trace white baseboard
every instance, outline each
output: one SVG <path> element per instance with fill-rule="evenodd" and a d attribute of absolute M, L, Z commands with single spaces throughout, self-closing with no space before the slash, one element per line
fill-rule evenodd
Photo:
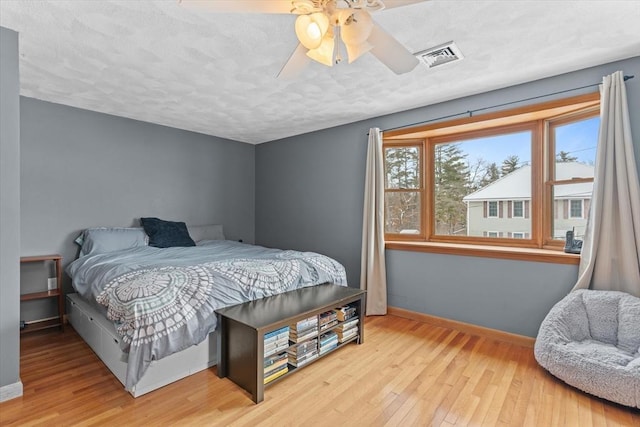
<path fill-rule="evenodd" d="M 2 402 L 19 397 L 23 395 L 23 383 L 19 380 L 18 382 L 0 387 L 0 402 Z"/>

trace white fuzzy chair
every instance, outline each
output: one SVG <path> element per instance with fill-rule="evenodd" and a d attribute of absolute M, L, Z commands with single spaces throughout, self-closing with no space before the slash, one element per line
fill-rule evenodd
<path fill-rule="evenodd" d="M 564 382 L 593 395 L 628 406 L 640 408 L 640 298 L 621 292 L 611 291 L 578 290 L 572 292 L 555 305 L 541 324 L 534 348 L 535 357 L 539 364 Z"/>

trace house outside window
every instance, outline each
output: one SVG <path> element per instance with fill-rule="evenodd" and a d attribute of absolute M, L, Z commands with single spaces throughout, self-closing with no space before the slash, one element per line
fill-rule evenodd
<path fill-rule="evenodd" d="M 594 165 L 599 123 L 599 98 L 596 93 L 493 114 L 420 127 L 384 133 L 385 167 L 385 239 L 389 242 L 408 240 L 439 243 L 484 244 L 521 247 L 562 249 L 565 231 L 575 228 L 577 238 L 583 237 L 593 188 Z"/>
<path fill-rule="evenodd" d="M 583 200 L 570 200 L 570 204 L 569 215 L 570 218 L 583 218 Z"/>

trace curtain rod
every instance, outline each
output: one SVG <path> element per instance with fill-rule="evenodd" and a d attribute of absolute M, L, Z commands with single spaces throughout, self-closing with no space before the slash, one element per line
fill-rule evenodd
<path fill-rule="evenodd" d="M 519 100 L 476 109 L 449 115 L 427 120 L 414 123 L 391 128 L 383 130 L 383 132 L 406 128 L 450 118 L 468 114 L 470 118 L 477 112 L 510 105 L 521 102 L 533 100 L 546 97 L 596 86 L 601 84 L 602 82 L 555 92 Z M 624 81 L 634 78 L 634 75 L 624 75 Z"/>

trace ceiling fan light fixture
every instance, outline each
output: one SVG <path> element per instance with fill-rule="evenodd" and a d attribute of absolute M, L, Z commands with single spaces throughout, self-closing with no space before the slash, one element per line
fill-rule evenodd
<path fill-rule="evenodd" d="M 365 53 L 371 50 L 374 46 L 367 42 L 373 28 L 373 22 L 369 13 L 363 10 L 352 11 L 346 10 L 340 13 L 341 31 L 341 38 L 346 47 L 348 56 L 348 62 L 351 63 Z"/>
<path fill-rule="evenodd" d="M 322 10 L 321 3 L 317 4 L 312 0 L 291 0 L 291 4 L 293 8 L 291 11 L 292 13 L 301 14 L 308 14 Z"/>
<path fill-rule="evenodd" d="M 323 38 L 326 34 L 329 28 L 329 18 L 324 13 L 318 12 L 310 14 L 298 16 L 295 23 L 295 32 L 300 43 L 308 49 L 316 49 L 322 44 Z"/>
<path fill-rule="evenodd" d="M 332 32 L 328 32 L 323 38 L 320 46 L 314 49 L 310 49 L 307 53 L 307 56 L 316 61 L 327 66 L 333 66 L 334 62 L 334 53 L 335 43 L 334 36 Z"/>
<path fill-rule="evenodd" d="M 348 64 L 353 62 L 365 53 L 369 52 L 374 46 L 368 43 L 369 42 L 365 42 L 361 44 L 351 44 L 345 43 L 345 45 L 348 57 Z"/>

